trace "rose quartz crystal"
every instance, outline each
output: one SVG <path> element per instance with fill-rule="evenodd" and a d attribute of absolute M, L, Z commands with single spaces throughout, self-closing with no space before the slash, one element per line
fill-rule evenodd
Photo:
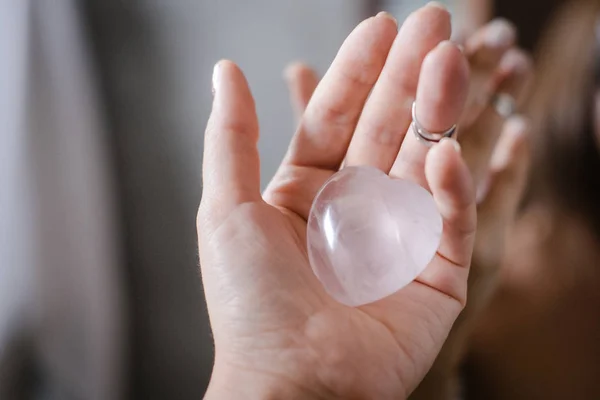
<path fill-rule="evenodd" d="M 368 304 L 384 298 L 396 292 L 414 280 L 429 264 L 438 248 L 442 231 L 442 219 L 429 192 L 413 182 L 391 179 L 380 170 L 370 167 L 348 167 L 335 174 L 323 187 L 314 200 L 308 221 L 307 238 L 309 259 L 314 272 L 328 293 L 339 302 L 351 306 Z"/>

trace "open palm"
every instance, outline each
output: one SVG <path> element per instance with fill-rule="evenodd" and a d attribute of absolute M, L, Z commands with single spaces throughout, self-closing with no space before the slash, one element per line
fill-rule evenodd
<path fill-rule="evenodd" d="M 468 65 L 460 49 L 446 41 L 450 35 L 450 17 L 446 10 L 431 4 L 411 15 L 398 34 L 396 22 L 385 13 L 362 22 L 343 44 L 333 64 L 314 93 L 283 163 L 264 195 L 260 195 L 259 158 L 256 147 L 258 123 L 251 93 L 241 71 L 231 62 L 220 62 L 214 71 L 215 100 L 205 139 L 203 200 L 197 217 L 202 274 L 216 347 L 215 370 L 207 396 L 255 398 L 276 392 L 285 398 L 404 398 L 416 387 L 433 362 L 464 304 L 476 222 L 474 191 L 470 175 L 455 141 L 444 141 L 430 150 L 407 132 L 411 122 L 410 105 L 416 96 L 419 121 L 430 131 L 444 131 L 460 120 L 468 90 Z M 442 241 L 434 260 L 417 280 L 387 299 L 354 309 L 337 303 L 326 294 L 309 266 L 306 245 L 306 222 L 312 201 L 319 189 L 343 164 L 376 166 L 394 178 L 411 179 L 431 191 L 445 223 Z"/>
<path fill-rule="evenodd" d="M 527 119 L 517 113 L 519 106 L 527 96 L 533 76 L 533 65 L 529 55 L 516 46 L 517 31 L 511 23 L 502 19 L 496 19 L 486 24 L 465 38 L 464 47 L 471 71 L 467 104 L 459 122 L 460 132 L 458 139 L 462 149 L 462 154 L 478 190 L 478 212 L 477 239 L 475 244 L 467 291 L 469 302 L 454 326 L 432 369 L 416 391 L 412 394 L 411 399 L 438 399 L 455 398 L 460 390 L 460 366 L 468 346 L 468 339 L 475 322 L 493 293 L 499 268 L 504 256 L 504 243 L 508 228 L 515 219 L 520 198 L 525 186 L 529 162 L 528 141 L 527 134 L 529 126 Z M 285 74 L 296 115 L 301 119 L 318 83 L 319 78 L 316 72 L 301 61 L 288 66 Z M 498 108 L 494 102 L 497 94 L 514 99 L 514 114 L 506 115 L 507 109 Z"/>

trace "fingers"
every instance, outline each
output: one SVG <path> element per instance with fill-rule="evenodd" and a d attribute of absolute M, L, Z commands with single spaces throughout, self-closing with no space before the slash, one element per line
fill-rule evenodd
<path fill-rule="evenodd" d="M 463 43 L 490 20 L 493 14 L 492 0 L 461 0 L 463 1 L 456 2 L 457 12 L 460 21 L 458 29 L 455 32 L 453 39 L 456 43 Z"/>
<path fill-rule="evenodd" d="M 303 63 L 294 63 L 287 67 L 284 74 L 288 87 L 290 95 L 290 100 L 297 120 L 300 121 L 318 83 L 318 77 L 315 71 Z"/>
<path fill-rule="evenodd" d="M 229 61 L 221 61 L 215 67 L 213 78 L 214 98 L 212 111 L 205 134 L 203 166 L 203 188 L 202 203 L 211 205 L 218 204 L 218 213 L 229 213 L 233 207 L 242 203 L 261 200 L 260 185 L 259 154 L 256 146 L 258 138 L 258 122 L 253 98 L 244 75 L 236 65 Z"/>
<path fill-rule="evenodd" d="M 444 226 L 440 246 L 437 254 L 433 261 L 419 278 L 418 281 L 436 289 L 458 300 L 464 305 L 466 293 L 467 279 L 474 242 L 477 219 L 474 188 L 471 176 L 460 154 L 460 147 L 454 139 L 445 139 L 433 147 L 427 156 L 426 167 L 426 176 L 435 201 L 444 221 Z"/>
<path fill-rule="evenodd" d="M 334 170 L 338 169 L 346 153 L 347 148 L 366 100 L 383 67 L 389 51 L 397 32 L 396 21 L 387 14 L 382 13 L 363 22 L 351 33 L 342 46 L 336 58 L 316 89 L 302 119 L 299 129 L 292 142 L 284 163 L 289 164 Z"/>
<path fill-rule="evenodd" d="M 351 33 L 342 46 L 336 58 L 310 98 L 299 127 L 284 161 L 264 193 L 264 199 L 270 204 L 288 209 L 306 220 L 313 200 L 319 189 L 332 174 L 337 171 L 347 151 L 347 147 L 372 86 L 379 76 L 397 32 L 396 21 L 387 14 L 382 13 L 363 22 Z M 308 97 L 310 84 L 298 84 L 298 89 L 291 92 L 301 93 L 296 99 L 300 109 Z M 306 72 L 295 68 L 291 73 L 297 83 L 308 80 Z"/>
<path fill-rule="evenodd" d="M 473 257 L 476 261 L 477 269 L 476 273 L 480 281 L 484 271 L 496 271 L 502 260 L 504 248 L 504 242 L 507 229 L 514 220 L 526 185 L 530 161 L 530 155 L 527 137 L 529 128 L 527 121 L 522 117 L 512 117 L 505 125 L 502 134 L 494 151 L 490 167 L 490 173 L 488 178 L 480 188 L 478 195 L 482 200 L 478 208 L 478 216 L 479 220 L 476 245 Z"/>
<path fill-rule="evenodd" d="M 473 175 L 476 185 L 480 184 L 487 175 L 491 155 L 505 123 L 504 117 L 499 115 L 494 105 L 488 103 L 483 112 L 472 126 L 459 137 L 464 157 Z M 527 96 L 528 89 L 533 78 L 533 66 L 529 56 L 521 50 L 511 49 L 505 55 L 499 65 L 496 75 L 499 82 L 496 89 L 497 93 L 509 95 L 517 101 L 516 106 Z"/>
<path fill-rule="evenodd" d="M 528 121 L 519 115 L 511 118 L 506 122 L 502 134 L 494 151 L 490 165 L 490 174 L 488 190 L 483 196 L 483 200 L 480 206 L 479 212 L 482 218 L 492 217 L 497 220 L 505 222 L 513 220 L 523 191 L 526 184 L 530 161 L 529 144 L 528 140 L 529 126 Z"/>
<path fill-rule="evenodd" d="M 412 14 L 403 25 L 391 50 L 384 68 L 365 107 L 357 126 L 355 134 L 349 147 L 346 159 L 346 165 L 368 165 L 378 167 L 387 173 L 393 164 L 405 134 L 411 121 L 411 105 L 416 95 L 418 79 L 425 56 L 442 41 L 448 39 L 451 31 L 450 16 L 447 10 L 436 4 L 431 4 Z"/>
<path fill-rule="evenodd" d="M 514 48 L 506 52 L 501 61 L 498 70 L 498 78 L 497 93 L 506 93 L 512 96 L 518 104 L 522 104 L 530 90 L 533 79 L 533 62 L 528 54 L 522 50 Z"/>
<path fill-rule="evenodd" d="M 443 42 L 427 56 L 423 64 L 419 82 L 416 104 L 417 119 L 424 129 L 434 133 L 446 131 L 456 124 L 463 110 L 467 94 L 468 80 L 468 66 L 463 54 L 455 45 L 449 42 Z M 417 138 L 411 131 L 405 138 L 396 160 L 390 172 L 390 176 L 406 179 L 411 179 L 427 189 L 427 181 L 425 177 L 425 161 L 429 148 Z"/>
<path fill-rule="evenodd" d="M 480 29 L 465 43 L 465 52 L 474 66 L 480 67 L 495 67 L 502 57 L 505 52 L 514 45 L 517 37 L 515 28 L 509 21 L 502 19 L 496 19 Z"/>
<path fill-rule="evenodd" d="M 482 112 L 489 103 L 491 98 L 496 91 L 498 83 L 497 72 L 500 62 L 508 50 L 514 45 L 516 38 L 516 30 L 513 25 L 502 19 L 497 19 L 478 30 L 466 43 L 465 52 L 469 60 L 471 68 L 471 80 L 469 88 L 469 94 L 463 117 L 460 122 L 462 126 L 470 126 Z"/>

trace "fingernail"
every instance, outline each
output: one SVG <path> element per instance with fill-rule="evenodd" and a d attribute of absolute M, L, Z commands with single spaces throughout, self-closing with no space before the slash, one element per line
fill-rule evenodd
<path fill-rule="evenodd" d="M 213 71 L 212 80 L 212 90 L 213 96 L 215 95 L 219 86 L 220 80 L 220 60 L 219 62 L 215 64 Z"/>
<path fill-rule="evenodd" d="M 460 44 L 457 44 L 457 48 L 458 48 L 460 52 L 464 54 L 465 50 L 464 46 Z"/>
<path fill-rule="evenodd" d="M 456 44 L 449 40 L 444 40 L 439 43 L 438 43 L 437 47 L 439 48 L 450 47 L 458 47 Z"/>
<path fill-rule="evenodd" d="M 523 135 L 527 133 L 529 128 L 529 123 L 528 119 L 521 115 L 513 115 L 506 121 L 506 125 L 505 129 L 511 133 L 509 134 L 516 135 Z"/>
<path fill-rule="evenodd" d="M 283 76 L 284 80 L 288 81 L 292 80 L 292 78 L 296 69 L 298 64 L 294 63 L 289 65 L 284 69 L 283 74 Z"/>
<path fill-rule="evenodd" d="M 489 192 L 491 182 L 491 178 L 488 174 L 480 183 L 477 188 L 476 193 L 476 204 L 480 204 L 484 201 L 487 196 Z"/>
<path fill-rule="evenodd" d="M 460 145 L 455 139 L 451 138 L 443 138 L 439 143 L 441 144 L 447 142 L 451 144 L 455 151 L 459 154 L 461 154 L 461 147 Z"/>
<path fill-rule="evenodd" d="M 376 17 L 382 18 L 386 18 L 392 21 L 397 27 L 398 23 L 397 20 L 393 15 L 388 12 L 384 11 L 377 13 Z"/>
<path fill-rule="evenodd" d="M 507 21 L 502 19 L 497 19 L 499 20 L 494 21 L 488 26 L 485 38 L 484 39 L 486 45 L 493 48 L 508 47 L 514 42 L 516 38 L 516 34 L 515 29 L 512 24 Z"/>
<path fill-rule="evenodd" d="M 500 62 L 499 69 L 505 73 L 511 73 L 522 74 L 526 73 L 529 67 L 529 61 L 525 55 L 521 52 L 516 50 L 509 50 L 504 56 Z"/>
<path fill-rule="evenodd" d="M 503 169 L 510 165 L 515 157 L 515 153 L 523 142 L 524 138 L 528 131 L 529 127 L 529 123 L 527 119 L 520 115 L 515 115 L 506 120 L 502 135 L 507 135 L 508 140 L 503 140 L 501 139 L 492 156 L 491 163 L 492 166 L 497 169 Z"/>
<path fill-rule="evenodd" d="M 449 12 L 448 8 L 443 4 L 437 1 L 431 1 L 425 6 L 428 7 L 433 7 L 441 9 L 446 11 Z"/>

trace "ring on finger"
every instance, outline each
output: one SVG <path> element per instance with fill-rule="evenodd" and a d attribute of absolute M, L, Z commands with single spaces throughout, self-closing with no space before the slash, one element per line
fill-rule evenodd
<path fill-rule="evenodd" d="M 416 102 L 413 102 L 412 109 L 412 117 L 413 121 L 411 127 L 416 137 L 423 143 L 428 146 L 432 146 L 434 144 L 439 142 L 445 138 L 452 138 L 455 134 L 457 130 L 457 126 L 456 124 L 446 131 L 440 133 L 430 132 L 421 125 L 417 119 L 416 114 Z"/>
<path fill-rule="evenodd" d="M 509 118 L 515 114 L 517 110 L 516 100 L 512 95 L 505 93 L 496 93 L 492 98 L 492 105 L 497 113 L 505 119 Z"/>

